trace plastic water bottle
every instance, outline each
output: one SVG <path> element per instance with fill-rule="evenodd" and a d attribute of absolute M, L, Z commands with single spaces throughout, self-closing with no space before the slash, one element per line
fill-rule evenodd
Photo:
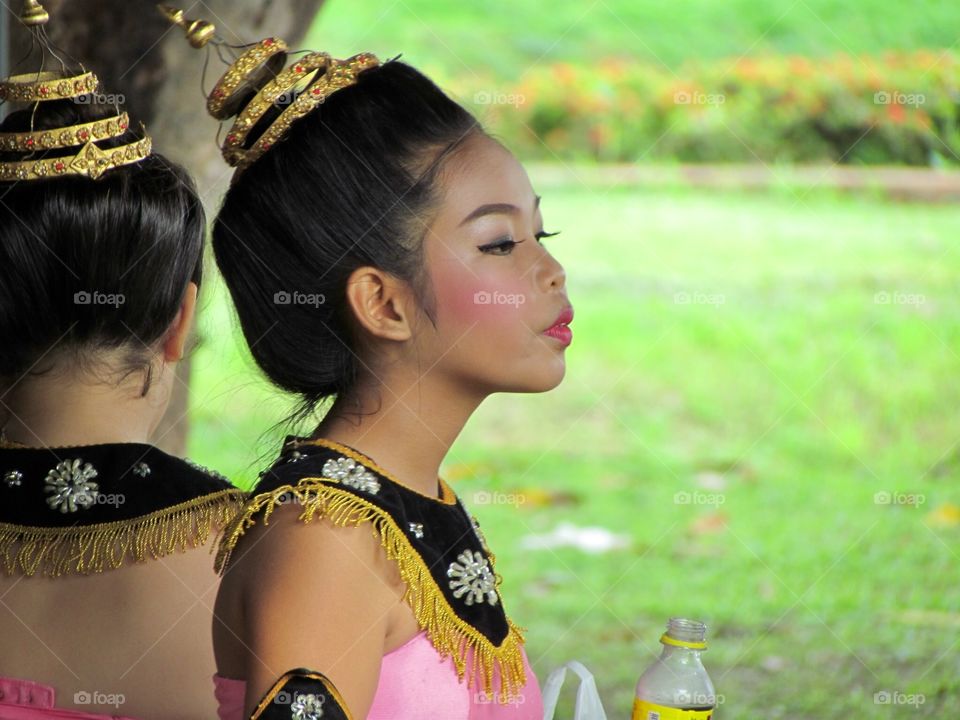
<path fill-rule="evenodd" d="M 706 648 L 705 636 L 707 627 L 701 622 L 680 618 L 670 618 L 666 632 L 659 638 L 664 647 L 661 655 L 641 676 L 638 681 L 631 720 L 712 720 L 717 702 L 714 687 L 701 661 L 701 654 Z"/>

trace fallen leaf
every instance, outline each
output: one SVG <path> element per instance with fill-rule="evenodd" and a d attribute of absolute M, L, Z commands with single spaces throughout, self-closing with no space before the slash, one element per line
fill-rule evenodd
<path fill-rule="evenodd" d="M 720 532 L 725 528 L 729 519 L 727 514 L 723 512 L 714 512 L 699 516 L 690 524 L 689 528 L 696 535 Z"/>
<path fill-rule="evenodd" d="M 579 505 L 582 501 L 580 496 L 570 492 L 546 489 L 538 487 L 512 489 L 508 492 L 524 499 L 522 506 L 538 507 L 551 506 L 564 506 Z"/>
<path fill-rule="evenodd" d="M 926 515 L 926 521 L 932 525 L 943 527 L 951 527 L 960 524 L 960 507 L 948 502 L 942 504 Z"/>

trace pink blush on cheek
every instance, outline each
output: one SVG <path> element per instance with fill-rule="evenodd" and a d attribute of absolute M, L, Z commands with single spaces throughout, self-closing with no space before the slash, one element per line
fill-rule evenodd
<path fill-rule="evenodd" d="M 529 299 L 524 293 L 520 282 L 510 286 L 502 283 L 494 284 L 463 269 L 461 272 L 452 272 L 445 275 L 435 286 L 440 312 L 449 316 L 457 324 L 471 325 L 475 323 L 482 325 L 492 323 L 502 324 L 507 321 L 519 321 L 522 313 Z"/>

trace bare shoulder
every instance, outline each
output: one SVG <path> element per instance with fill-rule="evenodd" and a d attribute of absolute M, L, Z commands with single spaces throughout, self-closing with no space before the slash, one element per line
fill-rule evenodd
<path fill-rule="evenodd" d="M 293 505 L 276 508 L 265 523 L 260 519 L 243 534 L 233 551 L 224 581 L 234 574 L 243 586 L 256 593 L 263 583 L 274 583 L 296 578 L 299 584 L 317 585 L 319 577 L 332 575 L 348 579 L 357 594 L 384 591 L 399 580 L 394 563 L 388 561 L 380 539 L 371 523 L 367 522 L 356 525 L 337 526 L 324 517 L 316 517 L 305 523 L 300 517 L 300 507 Z"/>
<path fill-rule="evenodd" d="M 389 561 L 371 522 L 338 527 L 322 517 L 305 522 L 300 518 L 300 507 L 291 505 L 276 508 L 266 523 L 259 521 L 247 530 L 234 548 L 221 588 L 218 606 L 234 616 L 239 627 L 233 628 L 245 648 L 242 675 L 247 682 L 246 711 L 250 712 L 258 700 L 281 674 L 297 666 L 322 671 L 337 686 L 354 716 L 365 717 L 377 685 L 390 612 L 401 600 L 400 583 L 395 564 Z"/>

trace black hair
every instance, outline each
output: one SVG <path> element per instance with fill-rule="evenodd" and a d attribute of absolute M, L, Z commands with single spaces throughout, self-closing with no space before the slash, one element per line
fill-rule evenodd
<path fill-rule="evenodd" d="M 273 384 L 300 397 L 301 403 L 289 422 L 307 418 L 323 400 L 351 393 L 362 371 L 364 341 L 346 300 L 346 281 L 355 269 L 369 264 L 409 284 L 422 310 L 434 325 L 435 300 L 424 269 L 423 244 L 428 217 L 442 199 L 437 177 L 469 136 L 485 132 L 475 117 L 409 64 L 393 59 L 360 73 L 357 82 L 330 95 L 323 104 L 293 125 L 287 136 L 240 174 L 227 193 L 212 230 L 212 245 L 219 268 L 230 292 L 246 342 L 255 361 Z"/>
<path fill-rule="evenodd" d="M 39 180 L 0 182 L 0 381 L 15 382 L 26 372 L 42 372 L 52 359 L 69 352 L 71 362 L 85 365 L 95 360 L 97 350 L 122 348 L 124 357 L 120 380 L 137 371 L 144 371 L 143 395 L 150 386 L 150 355 L 176 315 L 190 280 L 200 285 L 206 217 L 193 182 L 185 170 L 155 152 L 141 161 L 107 170 L 97 179 L 66 175 Z M 36 131 L 89 122 L 117 115 L 118 105 L 96 102 L 98 96 L 90 94 L 86 103 L 73 100 L 46 101 L 8 115 L 0 128 L 4 132 Z M 135 141 L 143 135 L 131 125 L 123 135 L 96 143 L 104 150 Z M 29 159 L 74 155 L 75 147 L 38 152 Z M 4 150 L 0 160 L 22 160 L 23 153 Z"/>

